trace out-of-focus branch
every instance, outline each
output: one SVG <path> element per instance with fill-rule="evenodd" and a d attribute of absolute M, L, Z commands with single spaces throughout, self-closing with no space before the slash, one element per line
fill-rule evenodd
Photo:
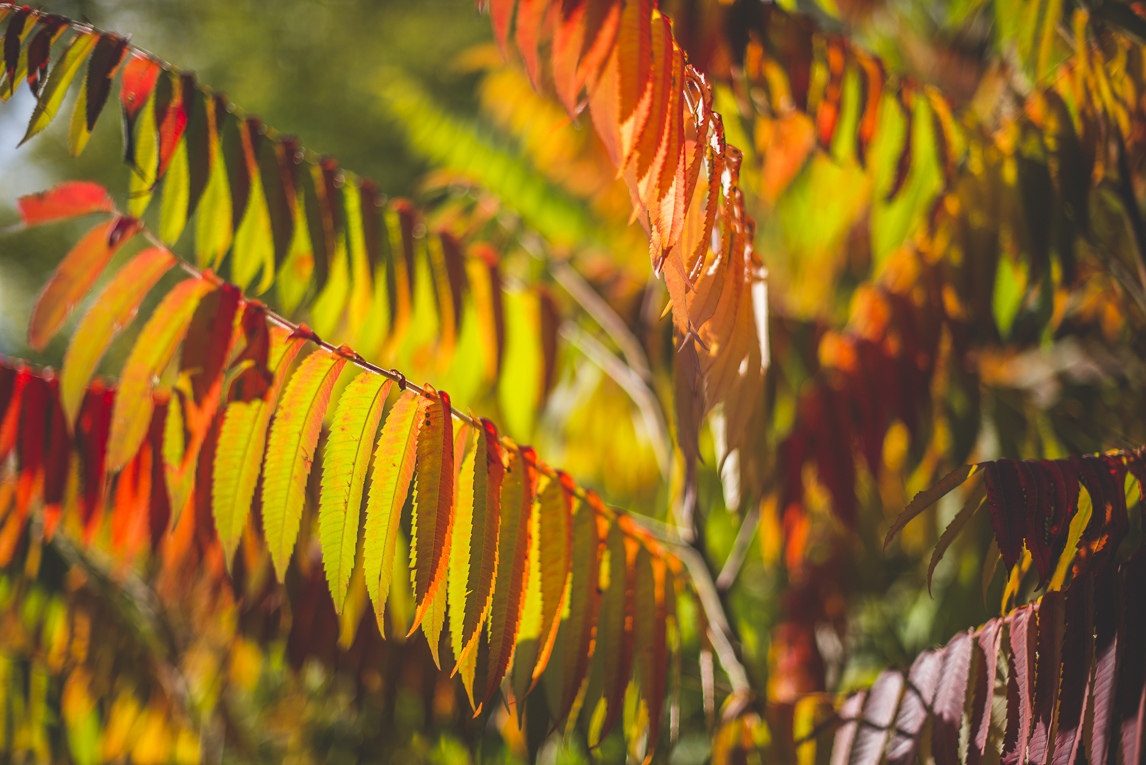
<path fill-rule="evenodd" d="M 584 279 L 579 273 L 565 262 L 551 259 L 550 270 L 556 280 L 605 331 L 621 351 L 629 367 L 646 385 L 651 382 L 651 373 L 644 350 L 640 343 L 617 314 Z"/>
<path fill-rule="evenodd" d="M 632 367 L 624 363 L 595 338 L 570 322 L 565 322 L 561 328 L 561 335 L 572 345 L 577 348 L 623 388 L 640 410 L 645 426 L 649 433 L 653 449 L 663 478 L 667 483 L 670 479 L 672 444 L 660 405 L 651 389 Z"/>

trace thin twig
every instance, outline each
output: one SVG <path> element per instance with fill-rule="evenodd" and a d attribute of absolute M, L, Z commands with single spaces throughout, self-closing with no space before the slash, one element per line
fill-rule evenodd
<path fill-rule="evenodd" d="M 606 348 L 593 336 L 583 331 L 574 323 L 566 322 L 561 325 L 560 335 L 577 348 L 623 388 L 639 409 L 646 428 L 649 432 L 653 450 L 664 481 L 670 481 L 671 440 L 659 403 L 653 393 L 632 367 L 623 363 Z"/>
<path fill-rule="evenodd" d="M 564 261 L 550 260 L 550 270 L 556 280 L 606 332 L 621 351 L 630 367 L 644 383 L 649 384 L 652 378 L 649 365 L 643 347 L 618 315 L 581 275 Z"/>
<path fill-rule="evenodd" d="M 716 581 L 716 586 L 719 592 L 726 592 L 736 580 L 743 565 L 750 544 L 758 527 L 760 518 L 760 508 L 754 504 L 745 514 L 732 549 L 727 558 Z"/>

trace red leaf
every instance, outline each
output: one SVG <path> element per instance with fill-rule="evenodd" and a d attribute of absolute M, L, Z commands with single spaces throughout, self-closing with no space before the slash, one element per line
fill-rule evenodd
<path fill-rule="evenodd" d="M 24 518 L 35 489 L 36 483 L 42 469 L 45 446 L 45 433 L 48 427 L 47 416 L 51 390 L 47 381 L 42 376 L 32 374 L 24 387 L 21 405 L 21 417 L 17 440 L 17 457 L 19 465 L 19 476 L 16 494 L 16 509 L 19 517 Z"/>
<path fill-rule="evenodd" d="M 904 86 L 900 90 L 896 99 L 906 124 L 906 128 L 893 182 L 885 197 L 885 201 L 889 201 L 895 198 L 904 186 L 911 167 L 913 148 L 913 111 L 912 106 L 914 95 L 910 88 Z"/>
<path fill-rule="evenodd" d="M 495 38 L 503 55 L 506 55 L 506 48 L 510 27 L 514 12 L 515 0 L 489 0 L 489 10 Z"/>
<path fill-rule="evenodd" d="M 954 637 L 944 651 L 945 659 L 934 703 L 932 753 L 937 765 L 954 765 L 958 762 L 959 738 L 972 655 L 973 640 L 970 632 L 963 632 Z"/>
<path fill-rule="evenodd" d="M 918 739 L 933 703 L 940 677 L 944 654 L 937 650 L 929 650 L 919 655 L 909 670 L 906 688 L 895 721 L 891 740 L 887 752 L 887 765 L 905 765 L 915 762 Z"/>
<path fill-rule="evenodd" d="M 158 160 L 157 179 L 164 177 L 169 164 L 187 124 L 187 112 L 183 102 L 184 88 L 178 75 L 170 73 L 164 82 L 160 92 L 165 98 L 156 101 L 156 124 L 158 136 Z"/>
<path fill-rule="evenodd" d="M 149 58 L 145 57 L 133 52 L 132 57 L 125 66 L 121 86 L 121 104 L 130 126 L 151 94 L 161 70 L 159 64 Z"/>
<path fill-rule="evenodd" d="M 83 181 L 69 181 L 61 184 L 50 190 L 22 197 L 17 202 L 17 208 L 26 226 L 86 215 L 91 213 L 112 211 L 114 203 L 104 188 L 96 183 Z"/>
<path fill-rule="evenodd" d="M 1005 564 L 1009 568 L 1013 567 L 1018 561 L 1021 552 L 1026 529 L 1023 494 L 1015 460 L 1004 459 L 983 464 L 987 489 L 988 504 L 997 542 Z"/>
<path fill-rule="evenodd" d="M 10 386 L 6 395 L 4 415 L 0 422 L 0 464 L 6 459 L 16 444 L 23 395 L 23 391 L 32 376 L 31 372 L 24 366 L 19 366 L 12 374 Z"/>

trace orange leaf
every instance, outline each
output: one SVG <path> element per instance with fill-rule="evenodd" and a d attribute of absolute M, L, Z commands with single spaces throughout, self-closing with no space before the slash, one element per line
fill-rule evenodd
<path fill-rule="evenodd" d="M 65 257 L 38 297 L 33 309 L 28 335 L 28 343 L 34 350 L 43 350 L 77 305 L 85 296 L 117 250 L 139 230 L 140 223 L 133 218 L 118 217 L 97 226 L 84 236 Z"/>
<path fill-rule="evenodd" d="M 510 460 L 501 492 L 501 530 L 498 548 L 498 563 L 490 621 L 489 658 L 486 688 L 482 703 L 488 701 L 498 687 L 511 662 L 520 625 L 524 594 L 525 577 L 529 546 L 530 518 L 537 483 L 536 456 L 531 448 L 524 447 L 509 451 Z"/>
<path fill-rule="evenodd" d="M 424 389 L 431 402 L 424 410 L 424 419 L 417 444 L 417 469 L 414 492 L 411 552 L 412 583 L 414 590 L 416 608 L 410 635 L 418 627 L 444 579 L 447 570 L 454 506 L 453 436 L 451 407 L 448 393 L 436 391 L 427 384 Z"/>
<path fill-rule="evenodd" d="M 50 190 L 22 197 L 17 202 L 17 207 L 25 225 L 30 226 L 100 212 L 112 212 L 114 205 L 105 188 L 95 183 L 83 181 L 71 181 L 62 183 Z"/>

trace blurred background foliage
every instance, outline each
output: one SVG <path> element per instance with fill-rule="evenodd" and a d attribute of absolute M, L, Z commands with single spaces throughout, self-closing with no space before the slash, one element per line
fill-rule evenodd
<path fill-rule="evenodd" d="M 702 550 L 718 582 L 742 659 L 760 695 L 784 703 L 807 691 L 843 692 L 998 613 L 1005 577 L 983 575 L 992 532 L 986 513 L 979 513 L 937 566 L 928 592 L 926 567 L 936 540 L 962 504 L 949 495 L 883 551 L 883 535 L 908 498 L 964 459 L 1052 457 L 1142 442 L 1141 421 L 1122 417 L 1142 388 L 1142 366 L 1124 353 L 1140 337 L 1141 313 L 1107 276 L 1058 288 L 1055 299 L 1073 306 L 1074 325 L 1057 313 L 1029 333 L 1040 289 L 1020 256 L 1029 246 L 1016 223 L 988 283 L 985 340 L 967 366 L 924 379 L 930 411 L 922 437 L 895 419 L 876 446 L 883 470 L 858 469 L 856 527 L 842 524 L 828 480 L 807 463 L 794 468 L 803 480 L 802 517 L 786 515 L 776 454 L 801 412 L 800 398 L 825 371 L 844 367 L 827 335 L 864 332 L 875 292 L 924 281 L 912 254 L 944 183 L 935 124 L 921 98 L 911 123 L 892 109 L 860 164 L 852 139 L 858 109 L 852 81 L 835 143 L 816 150 L 808 125 L 785 121 L 766 106 L 743 62 L 754 2 L 662 2 L 692 63 L 714 81 L 727 135 L 746 155 L 740 181 L 757 224 L 755 248 L 768 266 L 775 362 L 768 381 L 769 421 L 760 424 L 762 460 L 774 460 L 758 491 L 734 491 L 717 436 L 702 431 L 698 499 Z M 515 409 L 513 393 L 455 402 L 489 414 L 612 503 L 672 524 L 681 475 L 671 447 L 673 343 L 662 284 L 649 273 L 645 234 L 630 218 L 629 197 L 584 116 L 572 122 L 551 95 L 534 91 L 518 62 L 504 60 L 492 43 L 489 22 L 469 0 L 281 2 L 271 5 L 245 0 L 52 2 L 47 9 L 131 35 L 134 43 L 189 71 L 264 122 L 377 182 L 384 194 L 414 198 L 438 222 L 481 233 L 500 248 L 508 283 L 548 288 L 564 320 L 552 388 L 541 411 Z M 382 691 L 346 656 L 292 665 L 288 619 L 265 645 L 232 634 L 199 636 L 202 650 L 185 652 L 185 675 L 207 677 L 227 666 L 223 706 L 199 700 L 252 737 L 241 747 L 219 746 L 224 761 L 496 761 L 574 762 L 624 759 L 619 731 L 590 755 L 581 739 L 522 732 L 504 709 L 471 720 L 461 687 L 432 669 L 425 644 L 366 643 L 390 669 L 408 663 L 396 686 Z M 1018 96 L 1071 51 L 1059 34 L 1033 68 L 1030 39 L 1023 43 L 1022 2 L 792 1 L 779 3 L 881 56 L 890 74 L 939 87 L 957 108 L 995 126 L 1021 107 Z M 0 167 L 5 223 L 14 198 L 65 177 L 99 179 L 122 199 L 128 185 L 115 120 L 103 120 L 81 160 L 68 158 L 62 120 L 20 152 L 14 152 L 33 102 L 24 92 L 0 111 Z M 62 226 L 7 235 L 0 264 L 0 354 L 58 364 L 61 340 L 39 355 L 22 344 L 31 299 L 80 229 Z M 702 762 L 710 755 L 700 636 L 684 602 L 679 742 L 664 758 L 677 765 Z M 643 400 L 603 366 L 596 347 L 618 362 L 617 341 L 569 290 L 570 278 L 589 286 L 622 321 L 648 367 Z M 36 675 L 36 660 L 11 654 L 0 667 L 0 685 Z M 1126 238 L 1115 215 L 1097 201 L 1099 238 Z M 525 351 L 511 358 L 506 376 L 535 377 L 539 359 Z M 102 364 L 116 371 L 135 337 L 125 331 Z M 517 322 L 537 323 L 535 304 L 507 306 Z M 898 179 L 896 165 L 911 130 L 911 173 Z M 228 602 L 214 618 L 240 620 L 242 608 Z M 1014 135 L 993 156 L 1015 159 Z M 1032 228 L 1048 225 L 1049 208 L 1038 212 Z M 959 188 L 962 201 L 976 198 L 976 188 Z M 804 619 L 801 598 L 816 604 Z M 717 699 L 728 689 L 717 672 Z"/>

